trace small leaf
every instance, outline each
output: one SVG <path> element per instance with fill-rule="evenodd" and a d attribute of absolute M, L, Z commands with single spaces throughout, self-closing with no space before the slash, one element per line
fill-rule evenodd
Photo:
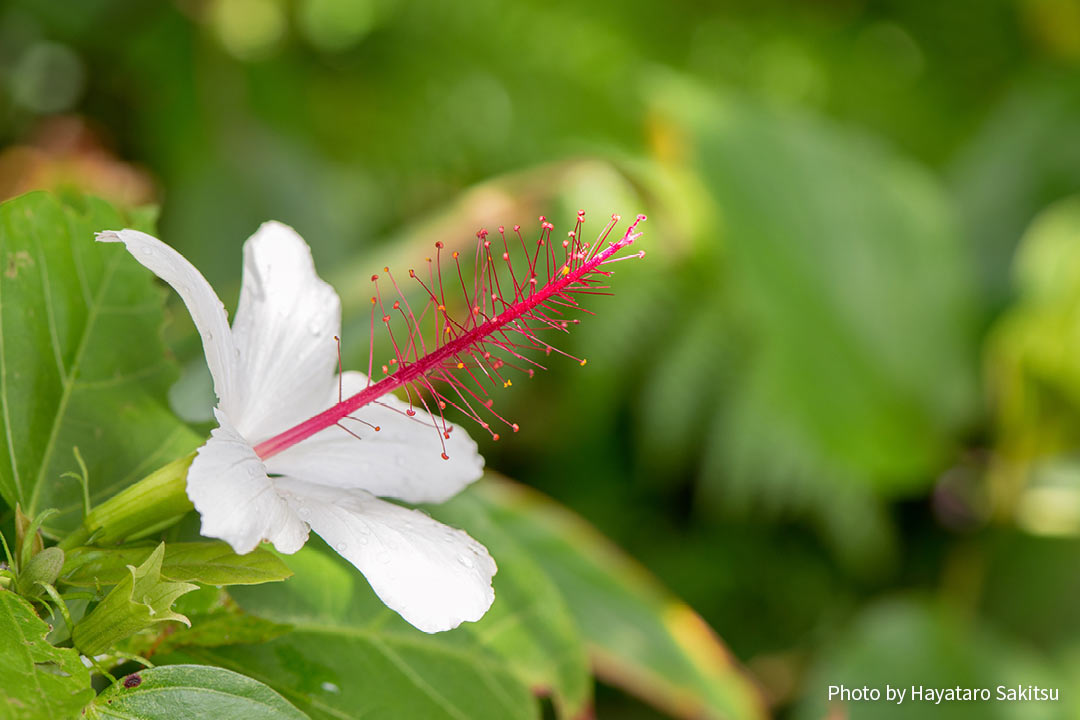
<path fill-rule="evenodd" d="M 73 635 L 73 644 L 88 656 L 106 651 L 116 643 L 153 624 L 168 621 L 177 621 L 190 624 L 186 617 L 172 611 L 172 604 L 179 596 L 196 589 L 197 585 L 164 580 L 160 573 L 165 544 L 161 543 L 139 567 L 128 566 L 129 575 L 120 582 L 90 614 L 76 625 Z"/>
<path fill-rule="evenodd" d="M 259 548 L 245 555 L 238 555 L 224 542 L 167 543 L 161 568 L 161 575 L 171 580 L 218 585 L 254 584 L 284 580 L 293 573 L 282 560 L 269 551 Z M 76 548 L 70 551 L 60 580 L 69 585 L 90 587 L 119 583 L 128 573 L 127 566 L 141 564 L 153 553 L 154 545 L 110 549 L 90 547 Z"/>
<path fill-rule="evenodd" d="M 31 559 L 19 574 L 17 586 L 19 593 L 25 596 L 35 598 L 40 595 L 42 588 L 38 585 L 50 585 L 54 583 L 64 565 L 64 553 L 60 548 L 50 547 L 40 552 Z"/>
<path fill-rule="evenodd" d="M 149 658 L 154 655 L 172 652 L 185 647 L 218 647 L 226 645 L 263 643 L 278 637 L 290 631 L 293 626 L 268 620 L 249 614 L 242 610 L 222 588 L 208 586 L 180 597 L 174 606 L 174 610 L 187 616 L 191 621 L 191 627 L 186 627 L 180 623 L 170 623 L 162 626 L 159 633 L 136 633 L 122 648 L 125 652 Z"/>
<path fill-rule="evenodd" d="M 0 720 L 49 720 L 72 717 L 94 696 L 88 671 L 75 650 L 52 647 L 44 638 L 51 628 L 36 615 L 31 605 L 25 600 L 10 592 L 0 590 Z"/>
<path fill-rule="evenodd" d="M 86 717 L 98 719 L 147 720 L 174 720 L 178 718 L 212 718 L 220 720 L 306 720 L 308 716 L 293 706 L 274 690 L 255 680 L 224 669 L 194 665 L 177 665 L 148 669 L 126 676 L 107 689 L 86 708 Z"/>

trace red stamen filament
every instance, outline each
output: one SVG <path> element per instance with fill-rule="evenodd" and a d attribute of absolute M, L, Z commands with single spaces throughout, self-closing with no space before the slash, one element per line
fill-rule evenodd
<path fill-rule="evenodd" d="M 378 428 L 350 414 L 371 403 L 396 411 L 378 398 L 404 387 L 410 407 L 400 414 L 413 418 L 414 395 L 425 410 L 431 410 L 420 389 L 426 390 L 433 397 L 440 440 L 450 437 L 451 428 L 442 417 L 442 411 L 449 405 L 472 417 L 498 441 L 499 437 L 478 414 L 475 403 L 517 433 L 519 427 L 491 410 L 492 400 L 483 398 L 452 371 L 462 372 L 486 396 L 483 379 L 506 388 L 513 384 L 499 372 L 507 366 L 533 375 L 533 370 L 493 356 L 488 346 L 500 349 L 516 361 L 543 368 L 519 352 L 531 348 L 565 355 L 585 366 L 586 361 L 563 352 L 537 336 L 537 330 L 551 329 L 563 332 L 575 321 L 550 318 L 562 314 L 558 307 L 581 309 L 573 295 L 606 294 L 607 286 L 596 285 L 593 276 L 611 275 L 600 266 L 645 254 L 613 257 L 641 235 L 634 230 L 645 217 L 641 214 L 620 239 L 599 250 L 620 218 L 615 214 L 593 246 L 580 241 L 584 213 L 580 211 L 575 229 L 561 245 L 566 259 L 559 263 L 551 236 L 553 226 L 541 216 L 541 236 L 531 253 L 517 226 L 513 227 L 525 252 L 529 274 L 522 280 L 515 273 L 503 227 L 499 228 L 505 251 L 501 254 L 513 286 L 513 298 L 509 301 L 504 297 L 485 229 L 477 233 L 476 271 L 471 296 L 464 281 L 459 253 L 452 253 L 467 313 L 461 323 L 448 314 L 441 269 L 442 242 L 436 243 L 436 266 L 430 273 L 430 286 L 411 270 L 408 275 L 422 286 L 430 300 L 417 320 L 389 270 L 384 269 L 400 299 L 385 309 L 377 275 L 371 276 L 377 291 L 372 300 L 371 343 L 377 316 L 385 324 L 396 355 L 388 361 L 393 372 L 372 385 L 371 377 L 373 346 L 369 358 L 369 384 L 363 391 L 341 400 L 332 407 L 255 446 L 255 453 L 264 460 L 335 424 L 356 437 L 341 421 L 347 419 Z M 409 332 L 400 346 L 389 326 L 393 310 L 405 318 Z M 434 348 L 425 344 L 419 327 L 429 307 L 435 322 Z M 537 283 L 537 267 L 547 267 L 547 282 L 541 286 Z M 435 388 L 433 381 L 450 386 L 453 398 Z"/>

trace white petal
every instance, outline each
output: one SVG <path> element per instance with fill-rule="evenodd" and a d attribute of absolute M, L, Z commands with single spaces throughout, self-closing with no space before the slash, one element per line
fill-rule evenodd
<path fill-rule="evenodd" d="M 462 531 L 445 526 L 424 514 L 383 501 L 359 490 L 343 491 L 279 477 L 280 487 L 287 488 L 309 513 L 308 523 L 325 541 L 363 573 L 380 599 L 418 629 L 431 633 L 452 629 L 463 622 L 480 620 L 495 599 L 491 580 L 497 569 L 494 561 L 483 546 Z"/>
<path fill-rule="evenodd" d="M 237 357 L 236 348 L 223 304 L 201 273 L 174 249 L 146 233 L 127 229 L 97 233 L 97 240 L 101 242 L 122 242 L 134 258 L 170 285 L 182 298 L 201 336 L 206 359 L 214 382 L 215 392 L 223 409 L 230 413 L 236 411 L 243 403 L 236 364 Z"/>
<path fill-rule="evenodd" d="M 233 330 L 240 352 L 243 377 L 246 384 L 246 403 L 241 414 L 233 418 L 239 430 L 256 444 L 327 408 L 331 385 L 336 383 L 337 345 L 334 337 L 340 334 L 340 301 L 335 291 L 316 274 L 309 247 L 295 231 L 279 223 L 267 222 L 245 243 L 243 282 Z"/>
<path fill-rule="evenodd" d="M 279 493 L 250 444 L 235 430 L 226 414 L 216 409 L 215 414 L 220 426 L 212 431 L 210 439 L 199 450 L 188 472 L 186 492 L 201 516 L 201 535 L 226 540 L 239 554 L 250 552 L 263 540 L 272 542 L 279 551 L 292 554 L 302 547 L 308 536 L 308 526 Z"/>
<path fill-rule="evenodd" d="M 333 487 L 362 489 L 381 497 L 391 497 L 414 503 L 445 501 L 482 475 L 484 463 L 475 443 L 461 426 L 454 426 L 449 439 L 441 437 L 441 424 L 419 408 L 413 418 L 404 414 L 409 405 L 389 394 L 380 400 L 381 405 L 372 404 L 351 414 L 371 425 L 347 419 L 342 423 L 362 440 L 338 427 L 332 426 L 267 460 L 266 464 L 270 472 Z M 349 372 L 342 377 L 343 395 L 347 397 L 360 391 L 367 385 L 363 373 Z M 331 403 L 337 400 L 336 385 Z M 444 445 L 449 460 L 443 459 Z M 377 433 L 371 426 L 381 427 Z"/>

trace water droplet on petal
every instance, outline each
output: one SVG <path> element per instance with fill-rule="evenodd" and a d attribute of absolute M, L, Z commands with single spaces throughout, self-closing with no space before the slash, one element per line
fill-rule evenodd
<path fill-rule="evenodd" d="M 359 541 L 361 545 L 367 545 L 369 541 L 366 533 L 364 534 L 363 534 L 359 537 Z"/>
<path fill-rule="evenodd" d="M 309 332 L 313 335 L 317 336 L 321 333 L 322 329 L 321 324 L 317 322 L 312 322 L 309 326 Z"/>
<path fill-rule="evenodd" d="M 467 568 L 473 568 L 474 564 L 473 560 L 467 556 L 460 553 L 457 557 L 458 562 L 463 566 Z"/>
<path fill-rule="evenodd" d="M 338 543 L 334 546 L 337 553 L 344 553 L 348 547 L 346 543 Z"/>
<path fill-rule="evenodd" d="M 152 255 L 153 251 L 149 246 L 145 246 L 141 248 L 144 255 Z"/>

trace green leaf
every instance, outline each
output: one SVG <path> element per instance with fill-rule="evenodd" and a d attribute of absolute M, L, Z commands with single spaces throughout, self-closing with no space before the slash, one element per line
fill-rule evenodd
<path fill-rule="evenodd" d="M 87 718 L 127 720 L 173 720 L 177 718 L 212 718 L 218 720 L 305 720 L 307 716 L 270 688 L 255 680 L 224 669 L 193 665 L 177 665 L 147 669 L 127 676 L 104 691 L 86 710 Z"/>
<path fill-rule="evenodd" d="M 972 261 L 980 272 L 983 287 L 992 311 L 1001 307 L 1010 297 L 1010 267 L 1017 242 L 1036 215 L 1047 206 L 1080 189 L 1080 150 L 1075 141 L 1075 129 L 1080 119 L 1080 80 L 1074 72 L 1047 69 L 1021 75 L 1009 84 L 1009 90 L 985 116 L 983 123 L 956 155 L 949 174 L 957 206 L 966 231 Z"/>
<path fill-rule="evenodd" d="M 98 605 L 93 611 L 75 626 L 72 637 L 74 645 L 87 655 L 95 655 L 106 651 L 117 643 L 146 628 L 161 622 L 176 621 L 190 624 L 185 616 L 172 611 L 173 602 L 182 595 L 197 589 L 196 585 L 165 580 L 160 573 L 165 544 L 161 542 L 139 567 L 127 566 L 128 573 Z"/>
<path fill-rule="evenodd" d="M 252 584 L 279 581 L 291 576 L 292 572 L 282 560 L 267 550 L 259 548 L 245 555 L 237 555 L 225 542 L 166 543 L 160 575 L 171 580 L 217 585 Z M 69 550 L 60 581 L 69 585 L 90 587 L 116 584 L 129 575 L 127 565 L 141 565 L 155 549 L 153 545 L 108 549 L 92 547 L 82 547 Z"/>
<path fill-rule="evenodd" d="M 427 508 L 435 518 L 454 526 L 464 528 L 486 546 L 499 565 L 494 581 L 496 601 L 480 622 L 463 624 L 462 630 L 474 638 L 477 643 L 497 653 L 521 681 L 536 692 L 551 695 L 559 717 L 578 718 L 587 715 L 592 702 L 592 682 L 586 648 L 573 616 L 558 588 L 519 542 L 493 521 L 485 505 L 471 488 L 447 503 Z"/>
<path fill-rule="evenodd" d="M 0 496 L 10 507 L 19 502 L 31 517 L 47 506 L 62 511 L 46 523 L 46 532 L 56 534 L 74 527 L 82 520 L 83 500 L 79 482 L 63 474 L 81 472 L 72 448 L 78 446 L 87 464 L 92 500 L 102 500 L 166 462 L 195 448 L 201 440 L 169 411 L 165 395 L 177 372 L 159 337 L 163 321 L 162 292 L 154 286 L 150 274 L 121 249 L 94 242 L 94 232 L 129 225 L 122 215 L 101 201 L 87 197 L 79 209 L 63 203 L 51 194 L 36 192 L 0 204 L 0 388 L 3 458 L 0 462 Z"/>
<path fill-rule="evenodd" d="M 977 408 L 977 290 L 957 225 L 940 184 L 924 169 L 885 146 L 794 111 L 762 106 L 736 94 L 717 93 L 662 75 L 657 82 L 658 121 L 682 149 L 675 162 L 701 177 L 720 214 L 723 245 L 700 259 L 700 264 L 721 268 L 721 275 L 708 286 L 720 301 L 707 317 L 691 313 L 671 330 L 672 352 L 664 354 L 657 374 L 667 373 L 671 355 L 684 358 L 697 351 L 683 344 L 702 342 L 690 323 L 739 340 L 719 369 L 720 392 L 711 418 L 696 420 L 697 441 L 704 449 L 702 498 L 718 510 L 737 506 L 811 515 L 863 567 L 879 566 L 890 550 L 890 529 L 881 509 L 881 498 L 910 496 L 924 491 L 948 463 Z"/>
<path fill-rule="evenodd" d="M 88 671 L 75 650 L 52 647 L 45 639 L 50 627 L 37 616 L 28 602 L 11 592 L 0 590 L 0 720 L 53 720 L 74 716 L 94 695 Z"/>
<path fill-rule="evenodd" d="M 155 656 L 155 662 L 201 662 L 227 667 L 267 683 L 317 720 L 362 717 L 371 720 L 409 718 L 468 720 L 524 720 L 538 717 L 538 706 L 528 689 L 497 655 L 481 645 L 463 628 L 430 636 L 411 627 L 381 603 L 355 568 L 330 551 L 319 551 L 311 541 L 306 548 L 286 559 L 296 575 L 289 582 L 255 588 L 237 587 L 230 591 L 244 609 L 261 617 L 294 626 L 292 633 L 260 645 L 235 645 L 217 648 L 190 648 L 170 656 Z"/>
<path fill-rule="evenodd" d="M 485 508 L 492 521 L 529 551 L 531 555 L 557 585 L 587 641 L 596 675 L 679 718 L 757 718 L 765 716 L 761 701 L 750 681 L 740 672 L 721 641 L 692 609 L 669 593 L 661 584 L 579 517 L 536 492 L 511 482 L 493 480 L 476 484 L 467 492 Z"/>

